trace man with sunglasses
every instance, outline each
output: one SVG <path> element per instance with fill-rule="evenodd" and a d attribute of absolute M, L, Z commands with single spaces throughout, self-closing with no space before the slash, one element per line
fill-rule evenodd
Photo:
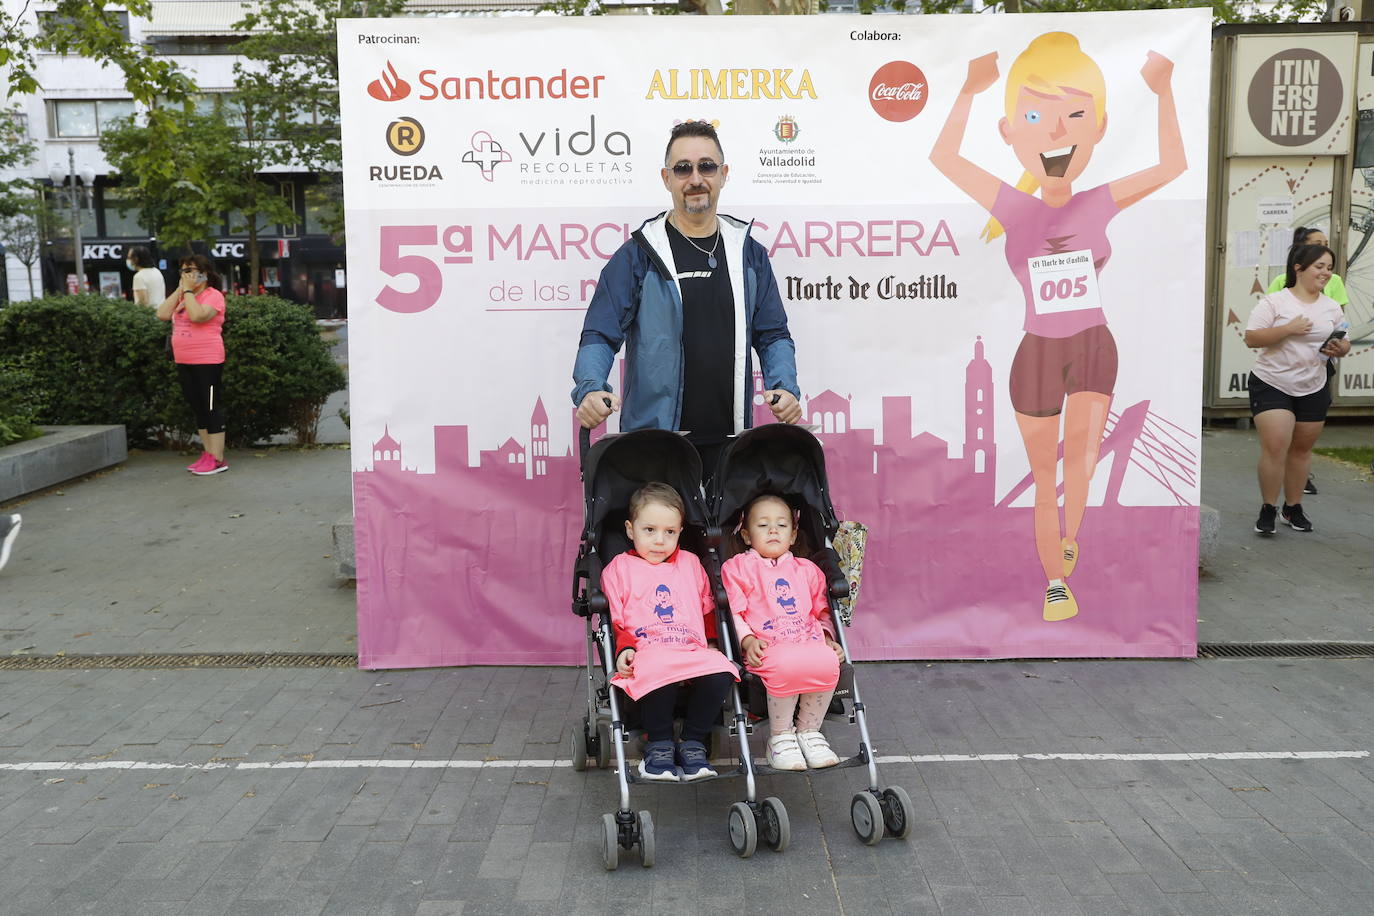
<path fill-rule="evenodd" d="M 673 127 L 660 176 L 672 197 L 673 209 L 647 220 L 608 261 L 586 314 L 575 364 L 573 398 L 580 424 L 592 429 L 620 409 L 622 430 L 654 428 L 686 431 L 702 455 L 704 473 L 709 477 L 726 439 L 751 425 L 753 413 L 753 352 L 758 355 L 765 388 L 763 399 L 779 422 L 796 423 L 801 417 L 794 348 L 781 298 L 765 248 L 749 236 L 750 223 L 716 212 L 717 199 L 729 173 L 715 129 L 707 122 L 689 121 Z M 626 348 L 623 402 L 606 382 L 621 344 Z"/>

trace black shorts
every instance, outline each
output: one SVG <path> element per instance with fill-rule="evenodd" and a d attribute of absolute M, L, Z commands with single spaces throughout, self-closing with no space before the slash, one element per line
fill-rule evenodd
<path fill-rule="evenodd" d="M 1316 392 L 1302 396 L 1292 396 L 1276 388 L 1260 379 L 1251 372 L 1248 379 L 1249 400 L 1252 416 L 1268 410 L 1280 409 L 1292 412 L 1298 422 L 1324 422 L 1332 400 L 1329 386 L 1324 386 Z"/>

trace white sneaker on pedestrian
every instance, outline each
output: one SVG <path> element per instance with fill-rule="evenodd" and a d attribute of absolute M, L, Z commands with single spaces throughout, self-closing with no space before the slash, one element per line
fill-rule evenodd
<path fill-rule="evenodd" d="M 797 732 L 797 737 L 801 752 L 807 766 L 813 769 L 825 768 L 837 765 L 840 761 L 839 756 L 835 753 L 822 733 L 818 731 Z"/>
<path fill-rule="evenodd" d="M 18 513 L 0 517 L 0 569 L 3 569 L 8 561 L 12 546 L 18 534 L 21 524 L 21 517 Z"/>
<path fill-rule="evenodd" d="M 767 764 L 774 769 L 786 771 L 804 771 L 807 766 L 806 760 L 802 754 L 796 734 L 788 732 L 771 736 L 768 742 L 765 758 Z"/>

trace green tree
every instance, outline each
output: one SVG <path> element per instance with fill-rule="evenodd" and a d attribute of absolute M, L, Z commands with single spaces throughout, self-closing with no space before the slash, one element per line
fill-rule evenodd
<path fill-rule="evenodd" d="M 47 238 L 54 220 L 48 201 L 39 192 L 35 191 L 12 212 L 0 213 L 0 242 L 8 253 L 12 255 L 25 266 L 30 298 L 35 298 L 43 294 L 34 287 L 33 267 L 42 252 L 43 240 Z"/>
<path fill-rule="evenodd" d="M 231 216 L 231 231 L 247 232 L 250 264 L 249 286 L 256 290 L 260 272 L 259 234 L 268 225 L 294 222 L 297 216 L 291 202 L 281 196 L 277 185 L 261 177 L 276 141 L 263 136 L 262 121 L 257 111 L 230 98 L 209 113 L 198 113 L 188 104 L 180 109 L 154 108 L 142 119 L 128 119 L 102 134 L 100 145 L 147 225 L 169 251 L 183 249 L 198 241 L 213 246 L 226 212 Z"/>
<path fill-rule="evenodd" d="M 269 113 L 256 108 L 252 101 L 238 97 L 233 102 L 236 142 L 216 148 L 215 181 L 212 192 L 231 215 L 231 231 L 245 231 L 248 238 L 249 264 L 248 288 L 251 294 L 259 288 L 260 266 L 259 234 L 268 226 L 281 223 L 290 224 L 297 220 L 293 203 L 282 195 L 278 185 L 261 177 L 267 167 L 277 161 L 275 155 L 279 142 L 272 134 L 273 120 Z"/>
<path fill-rule="evenodd" d="M 194 91 L 194 83 L 170 60 L 157 56 L 144 46 L 128 41 L 116 11 L 107 10 L 105 0 L 55 0 L 50 9 L 36 13 L 33 19 L 25 19 L 30 7 L 27 1 L 18 12 L 12 12 L 9 3 L 0 8 L 0 67 L 7 67 L 8 96 L 32 94 L 40 88 L 35 74 L 36 66 L 35 53 L 42 51 L 86 57 L 115 66 L 122 72 L 125 86 L 137 101 L 150 104 L 159 99 L 184 99 Z M 131 16 L 148 17 L 151 13 L 151 0 L 125 0 L 120 6 Z"/>
<path fill-rule="evenodd" d="M 261 150 L 266 162 L 306 171 L 333 172 L 341 171 L 341 149 L 336 22 L 339 18 L 390 17 L 404 10 L 406 0 L 263 0 L 249 7 L 235 27 L 250 34 L 234 50 L 246 60 L 235 66 L 236 96 L 245 111 L 253 112 L 259 132 L 274 139 Z M 330 199 L 336 202 L 332 216 L 325 218 L 325 225 L 335 234 L 342 228 L 342 199 L 331 194 Z"/>
<path fill-rule="evenodd" d="M 221 227 L 224 209 L 222 196 L 215 191 L 220 178 L 215 172 L 232 153 L 224 148 L 235 144 L 233 129 L 226 123 L 222 113 L 200 114 L 187 107 L 180 109 L 156 107 L 103 131 L 99 144 L 112 168 L 118 173 L 132 206 L 139 210 L 147 227 L 169 251 L 184 248 L 197 241 L 212 245 Z"/>
<path fill-rule="evenodd" d="M 35 142 L 29 137 L 25 117 L 19 107 L 0 109 L 0 172 L 22 170 L 32 162 L 37 148 Z M 0 183 L 0 215 L 11 215 L 21 211 L 34 194 L 37 184 L 30 178 L 17 178 Z"/>

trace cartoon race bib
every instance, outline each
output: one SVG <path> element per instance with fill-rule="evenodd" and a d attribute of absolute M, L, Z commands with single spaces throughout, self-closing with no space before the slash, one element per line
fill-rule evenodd
<path fill-rule="evenodd" d="M 1101 308 L 1098 283 L 1092 251 L 1085 249 L 1075 251 L 1036 256 L 1028 259 L 1029 274 L 1035 312 L 1040 315 Z"/>

